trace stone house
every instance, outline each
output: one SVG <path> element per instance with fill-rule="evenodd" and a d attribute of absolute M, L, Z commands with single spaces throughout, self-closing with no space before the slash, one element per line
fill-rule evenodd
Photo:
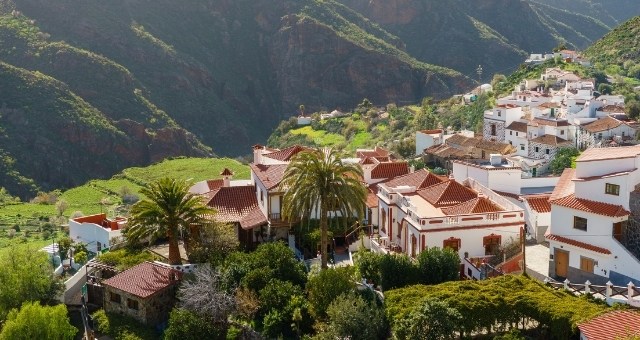
<path fill-rule="evenodd" d="M 105 289 L 103 305 L 106 312 L 115 313 L 128 316 L 148 325 L 159 325 L 164 323 L 169 319 L 169 314 L 175 303 L 176 288 L 182 276 L 181 272 L 177 271 L 166 265 L 152 262 L 144 262 L 101 282 Z"/>

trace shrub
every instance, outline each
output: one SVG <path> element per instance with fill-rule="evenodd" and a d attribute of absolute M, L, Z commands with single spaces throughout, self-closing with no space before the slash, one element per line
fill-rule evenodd
<path fill-rule="evenodd" d="M 153 329 L 148 327 L 129 317 L 117 314 L 107 313 L 101 309 L 92 314 L 95 329 L 100 333 L 111 337 L 117 340 L 151 340 L 158 339 L 158 336 Z"/>
<path fill-rule="evenodd" d="M 462 317 L 462 316 L 456 309 L 449 307 L 447 303 L 429 297 L 418 309 L 411 312 L 409 316 L 397 322 L 394 332 L 395 336 L 399 339 L 420 340 L 429 340 L 452 339 Z"/>
<path fill-rule="evenodd" d="M 307 289 L 311 313 L 317 318 L 322 319 L 326 317 L 327 308 L 334 299 L 344 293 L 352 292 L 355 288 L 355 283 L 352 278 L 354 270 L 350 267 L 339 267 L 337 268 L 331 268 L 320 271 L 317 275 L 310 277 L 306 287 Z"/>
<path fill-rule="evenodd" d="M 207 319 L 187 310 L 179 308 L 174 308 L 171 313 L 167 328 L 164 334 L 164 339 L 169 340 L 177 340 L 224 339 L 226 338 L 226 329 L 218 329 Z"/>
<path fill-rule="evenodd" d="M 383 310 L 375 304 L 375 302 L 365 300 L 364 298 L 356 294 L 342 294 L 335 299 L 329 306 L 327 310 L 329 328 L 331 333 L 337 338 L 344 339 L 349 338 L 353 340 L 372 340 L 385 338 L 387 332 L 386 321 Z"/>

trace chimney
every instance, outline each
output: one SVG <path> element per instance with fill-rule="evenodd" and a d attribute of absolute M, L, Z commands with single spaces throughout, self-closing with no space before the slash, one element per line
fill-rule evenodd
<path fill-rule="evenodd" d="M 223 176 L 223 187 L 228 187 L 230 186 L 230 182 L 233 176 L 233 172 L 227 168 L 223 168 L 225 169 L 220 173 L 220 176 Z"/>
<path fill-rule="evenodd" d="M 257 144 L 253 146 L 253 151 L 254 159 L 253 163 L 257 165 L 260 164 L 262 164 L 262 158 L 263 148 L 265 148 L 261 145 Z"/>

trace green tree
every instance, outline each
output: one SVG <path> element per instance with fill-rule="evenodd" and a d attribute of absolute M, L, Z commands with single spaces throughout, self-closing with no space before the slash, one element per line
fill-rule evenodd
<path fill-rule="evenodd" d="M 334 334 L 333 338 L 341 339 L 364 340 L 373 340 L 386 338 L 386 321 L 383 310 L 372 301 L 368 301 L 359 295 L 355 294 L 342 294 L 331 303 L 327 309 L 328 321 L 330 332 Z"/>
<path fill-rule="evenodd" d="M 457 253 L 449 248 L 442 249 L 435 247 L 426 249 L 419 254 L 418 257 L 419 282 L 425 284 L 438 284 L 444 282 L 458 280 L 460 276 L 460 259 Z"/>
<path fill-rule="evenodd" d="M 20 310 L 12 309 L 8 316 L 0 334 L 0 340 L 11 340 L 52 339 L 62 340 L 65 339 L 73 339 L 78 330 L 70 324 L 67 314 L 67 309 L 65 305 L 47 306 L 42 306 L 36 302 L 26 302 L 21 306 Z"/>
<path fill-rule="evenodd" d="M 57 216 L 62 216 L 69 205 L 68 204 L 65 199 L 61 199 L 56 202 L 55 207 L 57 212 Z"/>
<path fill-rule="evenodd" d="M 190 311 L 182 308 L 174 308 L 171 312 L 167 328 L 164 334 L 164 339 L 169 340 L 190 340 L 211 339 L 213 340 L 226 338 L 225 329 L 217 329 L 208 319 Z"/>
<path fill-rule="evenodd" d="M 418 281 L 418 269 L 406 255 L 384 254 L 380 260 L 380 284 L 385 291 L 396 288 L 404 287 L 408 285 L 416 284 Z"/>
<path fill-rule="evenodd" d="M 23 302 L 30 301 L 49 301 L 55 298 L 61 290 L 62 286 L 60 282 L 54 278 L 52 265 L 50 260 L 46 253 L 38 251 L 26 245 L 15 245 L 0 253 L 0 288 L 0 319 L 1 321 L 12 308 L 18 308 Z"/>
<path fill-rule="evenodd" d="M 380 284 L 380 265 L 381 259 L 383 255 L 378 253 L 367 251 L 357 251 L 355 259 L 355 267 L 358 275 L 369 283 L 376 285 Z"/>
<path fill-rule="evenodd" d="M 203 224 L 196 234 L 191 236 L 189 255 L 189 260 L 193 263 L 201 263 L 208 262 L 214 265 L 220 265 L 229 254 L 239 249 L 239 243 L 235 228 L 231 225 L 212 221 L 209 223 Z"/>
<path fill-rule="evenodd" d="M 598 86 L 598 91 L 602 94 L 606 95 L 610 95 L 613 91 L 613 87 L 611 85 L 604 83 L 600 83 Z"/>
<path fill-rule="evenodd" d="M 561 174 L 565 168 L 571 168 L 574 161 L 580 153 L 578 150 L 572 147 L 564 148 L 559 150 L 556 154 L 554 158 L 549 165 L 550 170 L 555 174 Z"/>
<path fill-rule="evenodd" d="M 283 216 L 289 219 L 297 219 L 301 216 L 310 218 L 314 208 L 319 213 L 321 236 L 321 262 L 322 268 L 327 268 L 327 254 L 328 242 L 327 237 L 329 212 L 337 211 L 343 216 L 363 216 L 364 203 L 366 196 L 365 187 L 359 182 L 363 175 L 360 167 L 356 164 L 347 164 L 343 163 L 334 149 L 326 148 L 300 152 L 292 159 L 284 173 L 280 188 L 286 192 L 283 197 L 282 212 Z"/>
<path fill-rule="evenodd" d="M 355 287 L 355 283 L 353 279 L 353 269 L 349 267 L 338 267 L 320 271 L 318 274 L 310 277 L 306 287 L 307 289 L 311 313 L 317 318 L 325 318 L 328 307 L 334 299 L 342 294 L 354 291 Z"/>
<path fill-rule="evenodd" d="M 166 236 L 169 241 L 169 264 L 181 264 L 181 258 L 178 243 L 178 239 L 181 232 L 188 233 L 192 225 L 201 225 L 207 222 L 204 216 L 213 214 L 213 210 L 203 204 L 201 198 L 189 193 L 189 183 L 175 179 L 163 178 L 141 189 L 140 193 L 148 198 L 136 203 L 132 208 L 126 235 L 128 241 L 138 241 L 146 237 L 154 238 L 160 236 Z"/>
<path fill-rule="evenodd" d="M 58 241 L 59 253 L 62 260 L 66 259 L 68 256 L 69 251 L 72 247 L 73 241 L 70 237 L 67 236 L 62 238 Z"/>
<path fill-rule="evenodd" d="M 74 256 L 74 260 L 76 263 L 83 264 L 87 261 L 88 257 L 87 253 L 83 251 L 79 251 L 81 252 L 76 252 Z"/>
<path fill-rule="evenodd" d="M 461 314 L 455 309 L 450 307 L 446 302 L 431 298 L 426 300 L 422 306 L 417 310 L 413 311 L 407 318 L 399 321 L 394 333 L 398 339 L 425 340 L 430 340 L 453 339 L 455 330 L 457 330 L 459 322 L 462 318 Z"/>

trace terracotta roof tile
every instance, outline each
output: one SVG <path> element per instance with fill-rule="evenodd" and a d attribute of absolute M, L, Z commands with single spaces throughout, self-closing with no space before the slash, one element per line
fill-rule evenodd
<path fill-rule="evenodd" d="M 522 201 L 521 195 L 519 194 L 510 193 L 502 191 L 500 191 L 492 190 L 497 194 L 506 198 L 510 198 L 515 199 L 519 201 Z"/>
<path fill-rule="evenodd" d="M 445 181 L 442 177 L 437 176 L 425 169 L 421 169 L 412 173 L 394 178 L 383 183 L 388 187 L 411 186 L 415 186 L 417 190 L 425 188 Z"/>
<path fill-rule="evenodd" d="M 527 195 L 522 198 L 528 202 L 531 209 L 539 213 L 547 213 L 551 211 L 551 205 L 549 201 L 550 195 Z"/>
<path fill-rule="evenodd" d="M 591 148 L 584 151 L 576 160 L 577 162 L 614 159 L 633 158 L 640 155 L 640 144 L 635 146 L 630 146 L 610 148 Z"/>
<path fill-rule="evenodd" d="M 427 154 L 431 154 L 436 156 L 445 158 L 448 157 L 459 157 L 461 158 L 467 156 L 467 152 L 452 146 L 445 144 L 438 145 L 432 146 L 423 151 Z"/>
<path fill-rule="evenodd" d="M 232 176 L 233 174 L 233 173 L 230 169 L 226 168 L 224 168 L 222 172 L 221 171 L 220 176 Z"/>
<path fill-rule="evenodd" d="M 363 158 L 370 157 L 390 157 L 391 155 L 389 151 L 383 148 L 379 147 L 375 147 L 374 150 L 358 150 L 356 153 L 356 157 L 363 159 Z"/>
<path fill-rule="evenodd" d="M 515 121 L 510 124 L 510 125 L 505 128 L 507 129 L 522 132 L 526 133 L 527 131 L 527 123 L 523 122 Z"/>
<path fill-rule="evenodd" d="M 571 144 L 571 141 L 566 140 L 562 138 L 552 135 L 545 134 L 545 135 L 540 136 L 529 141 L 532 142 L 554 146 L 563 145 L 567 145 Z"/>
<path fill-rule="evenodd" d="M 599 316 L 578 325 L 579 331 L 589 340 L 607 340 L 624 339 L 628 337 L 640 336 L 640 313 L 630 310 L 616 310 Z"/>
<path fill-rule="evenodd" d="M 252 171 L 262 183 L 266 187 L 267 191 L 272 189 L 279 185 L 282 180 L 284 173 L 288 165 L 284 164 L 272 165 L 254 164 L 250 164 Z"/>
<path fill-rule="evenodd" d="M 446 139 L 445 143 L 450 145 L 453 144 L 461 146 L 476 146 L 479 140 L 477 138 L 469 137 L 459 134 L 454 134 L 454 135 Z"/>
<path fill-rule="evenodd" d="M 591 133 L 596 133 L 616 128 L 623 124 L 623 122 L 609 116 L 606 116 L 588 124 L 581 127 Z"/>
<path fill-rule="evenodd" d="M 557 199 L 550 202 L 552 204 L 596 214 L 611 217 L 620 217 L 627 216 L 631 213 L 625 209 L 620 205 L 616 205 L 607 203 L 594 201 L 576 197 L 572 194 L 563 198 Z"/>
<path fill-rule="evenodd" d="M 403 161 L 404 162 L 386 162 L 380 163 L 374 167 L 371 171 L 371 179 L 389 179 L 408 174 L 409 172 L 409 167 L 407 162 Z"/>
<path fill-rule="evenodd" d="M 116 275 L 102 282 L 103 285 L 115 288 L 142 298 L 146 298 L 151 296 L 176 283 L 176 281 L 172 280 L 175 274 L 178 279 L 182 277 L 182 273 L 169 267 L 149 262 L 143 262 Z"/>
<path fill-rule="evenodd" d="M 221 179 L 217 179 L 213 180 L 207 180 L 207 185 L 210 191 L 217 189 L 223 186 L 223 180 Z"/>
<path fill-rule="evenodd" d="M 487 140 L 482 139 L 482 137 L 475 137 L 475 139 L 478 139 L 478 143 L 476 145 L 477 148 L 486 150 L 490 151 L 494 151 L 498 153 L 505 154 L 510 153 L 512 149 L 515 150 L 511 145 L 507 143 L 503 143 L 495 141 Z"/>
<path fill-rule="evenodd" d="M 435 207 L 443 207 L 456 205 L 467 201 L 476 198 L 477 194 L 472 190 L 453 180 L 448 180 L 448 181 L 437 184 L 418 191 L 417 194 L 419 195 L 430 203 Z"/>
<path fill-rule="evenodd" d="M 420 132 L 424 134 L 439 134 L 443 132 L 443 130 L 441 129 L 435 129 L 431 130 L 421 130 Z"/>
<path fill-rule="evenodd" d="M 377 195 L 378 189 L 377 185 L 372 185 L 368 187 L 366 205 L 369 208 L 373 208 L 378 207 L 378 199 Z"/>
<path fill-rule="evenodd" d="M 214 215 L 214 219 L 221 222 L 238 223 L 245 229 L 249 229 L 256 226 L 267 223 L 267 219 L 259 208 L 256 196 L 256 190 L 254 186 L 239 186 L 235 187 L 222 187 L 206 195 L 210 198 L 207 204 L 218 212 Z"/>
<path fill-rule="evenodd" d="M 539 118 L 535 118 L 530 122 L 535 123 L 531 125 L 539 124 L 537 125 L 552 126 L 560 127 L 565 126 L 569 126 L 569 124 L 567 120 L 563 119 L 551 119 Z"/>
<path fill-rule="evenodd" d="M 553 234 L 548 234 L 544 237 L 550 240 L 564 243 L 581 248 L 592 251 L 604 254 L 612 254 L 608 249 L 596 246 L 583 242 L 571 239 L 561 236 Z"/>
<path fill-rule="evenodd" d="M 311 150 L 308 148 L 303 146 L 297 145 L 296 145 L 277 151 L 271 153 L 263 154 L 264 157 L 266 157 L 277 160 L 284 161 L 288 161 L 294 156 L 300 152 L 302 151 Z"/>
<path fill-rule="evenodd" d="M 566 168 L 563 172 L 558 181 L 549 199 L 551 201 L 568 196 L 574 191 L 575 186 L 572 180 L 575 178 L 576 170 L 572 168 Z"/>
<path fill-rule="evenodd" d="M 442 208 L 442 212 L 446 215 L 452 215 L 475 214 L 486 213 L 502 211 L 503 209 L 487 198 L 485 197 L 477 197 L 466 202 L 453 206 Z"/>
<path fill-rule="evenodd" d="M 595 110 L 597 111 L 612 113 L 625 113 L 625 107 L 620 105 L 607 105 L 597 109 Z"/>

